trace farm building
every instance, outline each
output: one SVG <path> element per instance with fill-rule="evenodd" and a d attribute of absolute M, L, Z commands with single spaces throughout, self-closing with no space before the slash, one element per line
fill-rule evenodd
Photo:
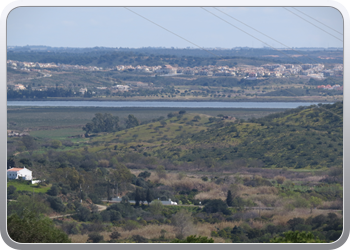
<path fill-rule="evenodd" d="M 24 179 L 25 180 L 32 180 L 32 171 L 24 167 L 25 168 L 12 168 L 7 170 L 7 178 L 10 179 L 18 179 L 20 177 Z"/>

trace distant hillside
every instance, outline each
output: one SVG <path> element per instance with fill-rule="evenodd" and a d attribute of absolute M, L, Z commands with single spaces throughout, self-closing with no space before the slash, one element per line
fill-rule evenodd
<path fill-rule="evenodd" d="M 136 66 L 139 65 L 145 65 L 149 66 L 169 64 L 174 66 L 187 67 L 210 65 L 226 65 L 233 66 L 239 64 L 256 65 L 256 66 L 268 63 L 322 63 L 326 64 L 331 63 L 343 63 L 342 51 L 320 50 L 311 51 L 305 50 L 284 50 L 281 52 L 269 49 L 248 48 L 230 49 L 211 50 L 191 49 L 144 48 L 135 49 L 123 48 L 66 48 L 62 49 L 58 48 L 43 47 L 42 49 L 34 49 L 23 47 L 19 48 L 12 48 L 7 51 L 7 60 L 13 60 L 46 63 L 57 63 L 79 65 L 92 65 L 102 67 L 109 67 L 123 64 Z M 301 55 L 295 59 L 294 54 Z M 322 58 L 333 58 L 331 59 L 320 59 Z"/>
<path fill-rule="evenodd" d="M 276 113 L 262 118 L 243 121 L 222 117 L 212 117 L 207 115 L 193 114 L 175 114 L 167 119 L 163 117 L 151 123 L 137 126 L 129 129 L 103 135 L 99 135 L 91 139 L 89 152 L 101 152 L 105 150 L 116 152 L 120 155 L 120 160 L 126 163 L 141 163 L 140 167 L 146 162 L 168 161 L 174 167 L 186 164 L 195 168 L 230 169 L 241 167 L 292 168 L 297 169 L 306 168 L 321 169 L 336 166 L 342 166 L 343 152 L 343 103 L 339 102 L 334 104 L 316 105 L 289 110 L 282 113 Z"/>
<path fill-rule="evenodd" d="M 213 162 L 232 162 L 231 167 L 240 166 L 261 167 L 318 168 L 342 166 L 343 142 L 343 103 L 336 103 L 332 105 L 321 105 L 295 109 L 258 119 L 254 119 L 239 124 L 222 122 L 214 123 L 212 127 L 206 131 L 186 136 L 181 136 L 174 140 L 154 153 L 156 156 L 184 162 L 196 162 L 209 165 Z M 176 154 L 172 153 L 172 149 L 177 149 Z"/>

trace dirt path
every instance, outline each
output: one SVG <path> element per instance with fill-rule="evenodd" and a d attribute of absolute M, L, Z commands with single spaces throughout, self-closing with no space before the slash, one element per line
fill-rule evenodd
<path fill-rule="evenodd" d="M 53 219 L 58 218 L 66 217 L 74 215 L 75 214 L 66 214 L 64 215 L 60 215 L 50 216 L 49 218 Z M 102 211 L 107 209 L 107 206 L 103 205 L 99 205 L 95 204 L 98 208 L 98 211 Z"/>
<path fill-rule="evenodd" d="M 103 205 L 97 205 L 96 203 L 97 208 L 98 206 L 98 211 L 102 211 L 107 209 L 107 206 Z"/>

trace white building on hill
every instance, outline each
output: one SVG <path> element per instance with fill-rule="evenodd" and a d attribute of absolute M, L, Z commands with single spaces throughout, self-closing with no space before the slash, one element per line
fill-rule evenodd
<path fill-rule="evenodd" d="M 25 168 L 12 168 L 7 170 L 7 178 L 10 179 L 19 179 L 17 178 L 21 177 L 25 180 L 32 180 L 32 171 L 24 167 Z"/>

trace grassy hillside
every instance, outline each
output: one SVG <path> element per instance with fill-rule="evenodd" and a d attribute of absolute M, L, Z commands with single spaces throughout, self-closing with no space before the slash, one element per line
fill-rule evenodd
<path fill-rule="evenodd" d="M 343 105 L 340 102 L 333 105 L 328 105 L 314 106 L 287 111 L 283 113 L 271 115 L 257 120 L 252 119 L 250 123 L 232 124 L 226 124 L 229 126 L 216 126 L 205 133 L 197 134 L 190 139 L 183 139 L 178 142 L 183 145 L 186 140 L 193 145 L 192 148 L 185 151 L 179 159 L 183 161 L 193 161 L 201 158 L 208 159 L 213 158 L 219 161 L 229 160 L 236 161 L 240 160 L 241 164 L 251 166 L 301 168 L 319 168 L 337 166 L 341 166 L 342 162 L 342 109 Z"/>
<path fill-rule="evenodd" d="M 200 167 L 208 167 L 223 166 L 229 169 L 246 166 L 251 167 L 286 168 L 299 169 L 305 168 L 316 169 L 329 168 L 335 166 L 342 166 L 343 142 L 342 143 L 343 129 L 342 117 L 343 103 L 338 103 L 331 105 L 322 105 L 299 108 L 280 113 L 274 114 L 258 119 L 251 119 L 246 122 L 211 117 L 207 115 L 192 114 L 178 115 L 169 119 L 165 119 L 113 133 L 97 135 L 91 138 L 88 147 L 89 152 L 99 152 L 107 150 L 123 155 L 130 152 L 138 154 L 142 157 L 151 157 L 169 161 L 176 165 L 185 163 L 194 164 Z"/>

